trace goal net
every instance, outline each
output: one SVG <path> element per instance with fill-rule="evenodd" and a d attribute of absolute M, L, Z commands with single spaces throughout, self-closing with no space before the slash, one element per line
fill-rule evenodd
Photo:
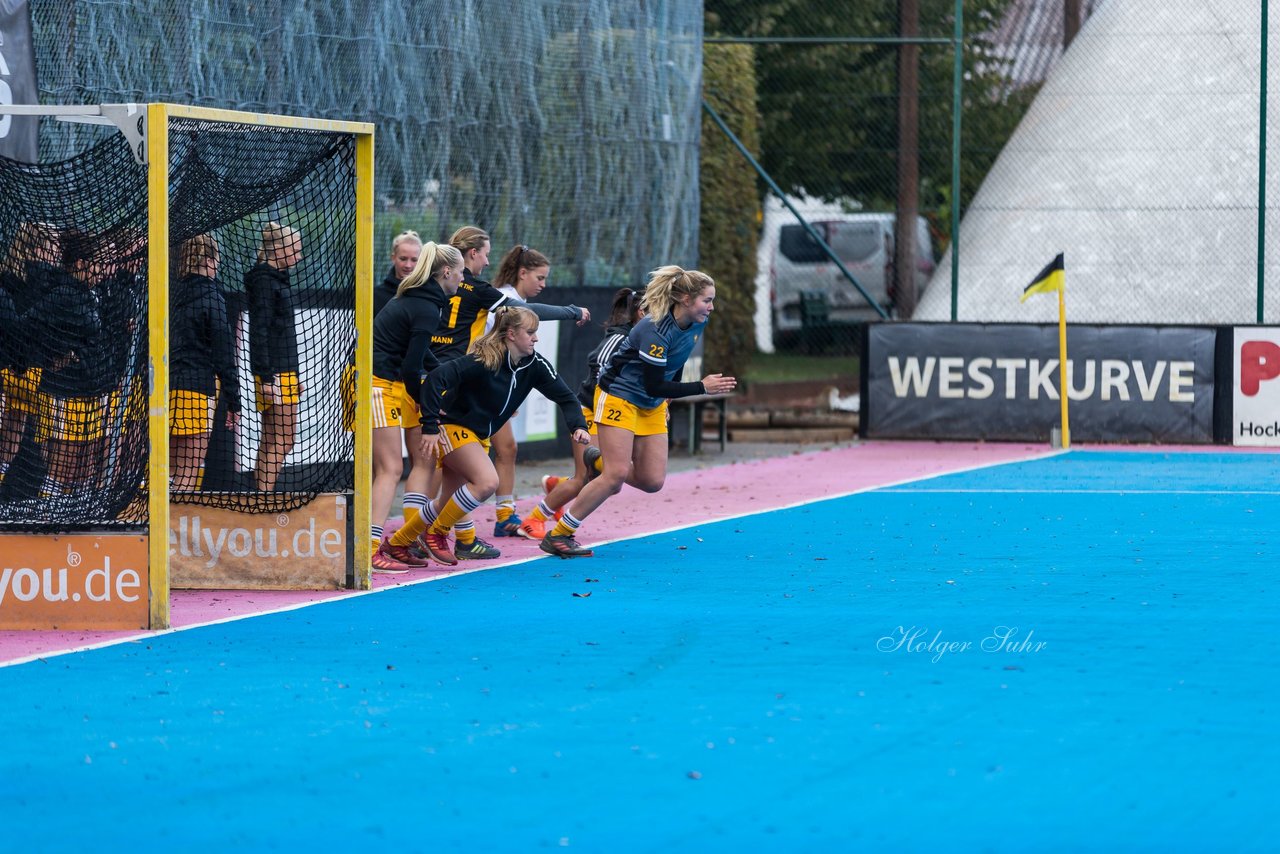
<path fill-rule="evenodd" d="M 359 471 L 367 479 L 368 418 L 355 419 L 357 398 L 367 403 L 367 389 L 357 390 L 357 325 L 368 327 L 372 265 L 372 126 L 152 103 L 140 106 L 31 108 L 109 126 L 83 152 L 56 163 L 27 164 L 0 158 L 0 409 L 0 533 L 148 532 L 154 628 L 167 623 L 169 504 L 191 504 L 250 514 L 282 514 L 309 504 L 320 493 L 352 493 Z M 359 356 L 367 384 L 367 351 Z"/>

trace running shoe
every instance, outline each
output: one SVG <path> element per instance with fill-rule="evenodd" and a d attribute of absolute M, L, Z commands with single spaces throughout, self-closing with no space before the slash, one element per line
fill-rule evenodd
<path fill-rule="evenodd" d="M 501 551 L 485 541 L 477 537 L 473 543 L 466 545 L 459 543 L 455 543 L 455 556 L 459 559 L 493 559 L 501 556 Z"/>
<path fill-rule="evenodd" d="M 580 546 L 572 536 L 558 536 L 548 535 L 540 542 L 540 549 L 550 554 L 563 558 L 588 557 L 593 556 L 593 550 Z"/>
<path fill-rule="evenodd" d="M 389 542 L 385 542 L 382 546 L 380 550 L 384 550 L 386 554 L 394 560 L 398 561 L 412 567 L 421 567 L 429 565 L 429 561 L 426 557 L 415 554 L 409 546 L 401 546 L 395 545 Z"/>
<path fill-rule="evenodd" d="M 533 540 L 542 540 L 546 535 L 546 521 L 530 517 L 522 522 L 519 529 L 521 536 Z"/>
<path fill-rule="evenodd" d="M 447 534 L 440 534 L 427 532 L 421 538 L 433 558 L 440 563 L 449 566 L 458 564 L 458 559 L 452 552 Z"/>
<path fill-rule="evenodd" d="M 404 574 L 410 571 L 411 567 L 391 557 L 384 549 L 385 543 L 374 552 L 371 561 L 371 571 L 376 574 Z"/>
<path fill-rule="evenodd" d="M 519 531 L 521 520 L 518 515 L 514 514 L 505 521 L 499 521 L 495 523 L 493 536 L 498 537 L 513 537 L 520 536 Z"/>

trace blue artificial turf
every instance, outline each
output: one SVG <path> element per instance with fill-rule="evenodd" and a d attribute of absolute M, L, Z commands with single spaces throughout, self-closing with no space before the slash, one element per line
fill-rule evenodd
<path fill-rule="evenodd" d="M 7 745 L 0 755 L 0 814 L 10 849 L 119 850 L 173 843 L 187 849 L 338 847 L 354 842 L 397 850 L 575 848 L 610 851 L 717 848 L 971 850 L 1269 850 L 1275 845 L 1271 812 L 1280 753 L 1269 729 L 1275 703 L 1275 533 L 1280 516 L 1280 458 L 1264 455 L 1073 452 L 604 546 L 594 559 L 532 563 L 0 669 Z"/>

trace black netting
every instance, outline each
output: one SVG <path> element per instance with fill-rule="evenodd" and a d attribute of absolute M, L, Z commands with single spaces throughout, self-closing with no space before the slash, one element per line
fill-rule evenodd
<path fill-rule="evenodd" d="M 0 526 L 42 530 L 135 526 L 145 519 L 145 479 L 147 467 L 146 175 L 119 136 L 104 140 L 80 156 L 62 162 L 33 166 L 0 159 L 0 241 L 4 254 L 0 266 L 0 354 L 3 388 L 0 410 Z"/>
<path fill-rule="evenodd" d="M 355 231 L 354 138 L 348 135 L 174 119 L 170 127 L 170 439 L 173 500 L 270 513 L 297 508 L 320 492 L 347 491 L 353 486 L 353 437 L 344 428 L 342 391 L 346 358 L 353 345 Z M 113 133 L 76 158 L 35 166 L 0 160 L 0 380 L 0 527 L 51 531 L 142 526 L 146 521 L 148 352 L 147 323 L 147 174 L 122 137 Z"/>
<path fill-rule="evenodd" d="M 318 493 L 350 490 L 354 484 L 352 434 L 344 430 L 342 388 L 346 356 L 354 344 L 355 206 L 354 138 L 349 135 L 174 119 L 170 124 L 172 277 L 171 282 L 171 410 L 170 456 L 173 500 L 273 513 L 302 506 Z M 229 428 L 226 413 L 239 407 Z"/>

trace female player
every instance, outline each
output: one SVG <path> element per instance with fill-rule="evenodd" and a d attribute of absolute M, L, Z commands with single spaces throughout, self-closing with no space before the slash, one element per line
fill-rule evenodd
<path fill-rule="evenodd" d="M 246 273 L 244 278 L 248 306 L 251 368 L 254 375 L 256 408 L 261 413 L 262 431 L 255 467 L 255 488 L 263 493 L 273 491 L 285 460 L 296 442 L 298 409 L 303 388 L 299 380 L 299 354 L 290 271 L 302 258 L 302 240 L 296 229 L 272 221 L 263 230 L 257 264 Z"/>
<path fill-rule="evenodd" d="M 178 493 L 199 490 L 211 433 L 216 405 L 215 397 L 220 393 L 226 406 L 228 430 L 232 428 L 241 408 L 238 374 L 235 367 L 234 344 L 221 288 L 216 281 L 219 259 L 219 245 L 211 235 L 203 234 L 183 241 L 178 252 L 178 280 L 175 284 L 170 298 L 170 390 L 169 395 L 171 488 Z"/>
<path fill-rule="evenodd" d="M 627 340 L 600 375 L 594 410 L 598 447 L 584 453 L 588 481 L 573 504 L 539 546 L 544 551 L 564 558 L 592 556 L 593 552 L 577 544 L 574 535 L 585 518 L 626 483 L 651 494 L 660 490 L 665 480 L 668 450 L 666 399 L 703 394 L 725 394 L 736 386 L 735 378 L 711 373 L 698 382 L 680 382 L 676 380 L 705 328 L 714 306 L 715 282 L 703 272 L 668 265 L 651 272 L 643 302 L 647 315 L 635 325 Z M 598 477 L 596 463 L 598 458 L 604 463 Z"/>
<path fill-rule="evenodd" d="M 488 234 L 478 227 L 468 226 L 456 230 L 449 242 L 462 252 L 466 271 L 457 295 L 451 298 L 443 327 L 432 347 L 442 363 L 463 356 L 486 329 L 488 315 L 505 305 L 530 307 L 540 320 L 573 319 L 579 326 L 590 321 L 590 311 L 573 305 L 565 306 L 530 305 L 515 297 L 501 291 L 479 278 L 489 260 L 491 244 Z M 514 513 L 514 497 L 504 492 L 498 497 L 502 504 L 497 508 L 494 537 L 518 536 L 520 520 Z M 508 256 L 515 254 L 515 267 L 532 262 L 534 250 L 522 246 L 509 252 Z M 460 539 L 470 537 L 473 529 L 467 527 L 469 521 L 459 528 Z M 485 549 L 491 553 L 471 555 L 478 557 L 497 557 L 497 550 Z M 545 257 L 537 252 L 542 265 L 550 266 Z M 513 493 L 514 473 L 509 491 Z M 514 449 L 509 455 L 514 459 Z"/>
<path fill-rule="evenodd" d="M 412 541 L 401 546 L 383 542 L 383 524 L 389 513 L 402 472 L 401 431 L 414 440 L 409 446 L 413 466 L 406 485 L 403 505 L 406 525 L 419 517 L 427 501 L 425 491 L 434 460 L 422 450 L 419 406 L 421 377 L 439 364 L 431 350 L 431 339 L 440 326 L 442 312 L 463 278 L 462 255 L 452 246 L 427 243 L 422 248 L 414 268 L 398 285 L 397 293 L 375 317 L 373 332 L 373 394 L 372 398 L 373 434 L 372 538 L 374 546 L 373 570 L 386 573 L 398 573 L 428 563 L 408 548 Z"/>
<path fill-rule="evenodd" d="M 643 293 L 629 288 L 622 288 L 615 294 L 605 336 L 587 357 L 587 373 L 577 393 L 590 434 L 595 437 L 597 432 L 594 422 L 594 397 L 598 378 L 602 368 L 622 346 L 634 326 L 644 316 Z M 546 497 L 521 524 L 521 533 L 529 539 L 542 540 L 546 534 L 546 523 L 562 515 L 562 509 L 579 494 L 588 479 L 584 461 L 585 447 L 574 444 L 573 449 L 575 468 L 573 475 L 567 478 L 543 477 Z"/>
<path fill-rule="evenodd" d="M 0 386 L 5 403 L 0 418 L 0 481 L 4 478 L 10 464 L 18 453 L 30 416 L 35 410 L 36 391 L 41 381 L 41 369 L 36 367 L 32 345 L 20 320 L 55 284 L 65 278 L 59 266 L 61 250 L 59 232 L 45 223 L 24 222 L 20 224 L 6 256 L 0 264 L 0 286 L 11 300 L 14 316 L 13 335 L 6 335 L 6 359 L 0 370 Z"/>
<path fill-rule="evenodd" d="M 521 301 L 536 312 L 545 307 L 533 302 L 545 288 L 550 269 L 549 259 L 539 251 L 522 244 L 511 248 L 500 261 L 493 285 L 501 292 L 516 301 Z M 515 469 L 518 447 L 511 422 L 509 421 L 491 437 L 493 458 L 499 481 L 495 501 L 495 537 L 520 535 L 528 536 L 522 528 L 522 519 L 516 514 L 514 495 Z M 580 454 L 580 446 L 574 445 L 575 454 Z M 493 319 L 491 314 L 489 320 L 490 327 Z M 540 319 L 550 319 L 540 314 Z"/>
<path fill-rule="evenodd" d="M 575 443 L 586 444 L 589 440 L 585 422 L 571 390 L 543 357 L 535 353 L 538 319 L 530 309 L 518 307 L 499 308 L 493 330 L 480 338 L 469 355 L 443 364 L 431 373 L 422 394 L 423 449 L 439 455 L 444 480 L 441 495 L 426 507 L 426 516 L 406 523 L 390 540 L 393 545 L 406 547 L 421 535 L 434 559 L 447 566 L 458 563 L 447 538 L 450 529 L 492 495 L 497 486 L 497 475 L 482 442 L 503 425 L 534 387 L 559 406 Z"/>
<path fill-rule="evenodd" d="M 36 441 L 42 443 L 47 469 L 42 494 L 54 497 L 77 493 L 94 481 L 104 461 L 111 387 L 104 378 L 101 355 L 105 336 L 122 334 L 120 330 L 104 330 L 96 290 L 112 273 L 113 247 L 100 236 L 70 229 L 62 234 L 63 262 L 67 275 L 55 275 L 51 288 L 25 313 L 24 324 L 31 347 L 31 366 L 42 368 L 33 407 L 36 417 Z"/>

